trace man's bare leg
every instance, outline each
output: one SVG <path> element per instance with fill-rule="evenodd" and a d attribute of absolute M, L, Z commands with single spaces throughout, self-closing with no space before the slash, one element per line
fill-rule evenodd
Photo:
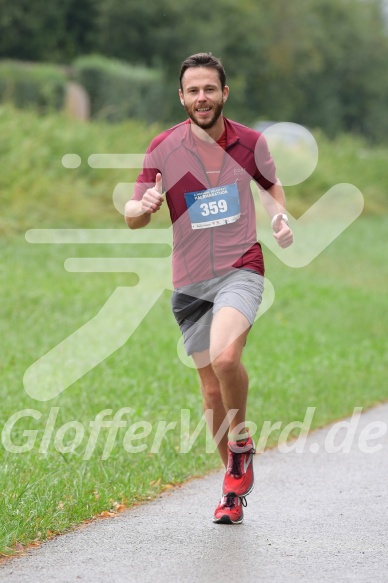
<path fill-rule="evenodd" d="M 212 422 L 209 428 L 214 438 L 215 437 L 225 421 L 227 415 L 223 404 L 219 382 L 210 363 L 204 366 L 204 362 L 210 362 L 209 351 L 202 352 L 193 354 L 193 359 L 197 367 L 197 371 L 200 379 L 201 389 L 203 397 L 204 411 L 208 410 L 212 411 Z M 225 432 L 218 441 L 217 445 L 219 454 L 226 468 L 228 457 L 227 451 L 228 429 L 227 425 Z"/>
<path fill-rule="evenodd" d="M 219 382 L 223 405 L 227 413 L 236 408 L 238 413 L 229 419 L 230 432 L 245 433 L 245 420 L 248 391 L 248 375 L 241 361 L 242 351 L 251 325 L 243 314 L 234 308 L 230 307 L 223 307 L 214 316 L 211 328 L 210 347 L 210 356 L 212 369 Z"/>
<path fill-rule="evenodd" d="M 227 417 L 229 427 L 217 444 L 218 450 L 221 458 L 226 468 L 228 456 L 227 450 L 228 432 L 244 433 L 245 429 L 245 420 L 248 389 L 248 375 L 241 361 L 242 352 L 250 326 L 248 320 L 237 310 L 233 308 L 221 308 L 214 316 L 211 329 L 211 342 L 210 351 L 197 352 L 192 355 L 200 378 L 202 395 L 204 400 L 204 410 L 213 410 L 213 422 L 210 429 L 214 438 Z"/>

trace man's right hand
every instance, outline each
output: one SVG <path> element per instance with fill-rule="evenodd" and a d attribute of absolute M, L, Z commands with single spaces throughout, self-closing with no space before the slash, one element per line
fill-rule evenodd
<path fill-rule="evenodd" d="M 157 173 L 156 178 L 156 182 L 155 187 L 148 189 L 143 196 L 141 203 L 141 208 L 144 213 L 151 214 L 157 212 L 160 208 L 165 198 L 162 195 L 162 177 L 160 173 Z"/>

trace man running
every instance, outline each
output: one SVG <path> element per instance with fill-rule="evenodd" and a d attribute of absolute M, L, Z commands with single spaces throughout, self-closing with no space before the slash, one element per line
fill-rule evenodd
<path fill-rule="evenodd" d="M 187 120 L 163 132 L 152 140 L 145 157 L 143 168 L 137 180 L 133 196 L 125 208 L 125 221 L 131 229 L 145 227 L 164 202 L 164 191 L 173 227 L 173 284 L 172 309 L 183 335 L 186 352 L 192 356 L 198 372 L 208 424 L 216 440 L 220 456 L 226 468 L 221 499 L 212 518 L 217 523 L 237 524 L 242 522 L 246 496 L 253 490 L 253 463 L 254 445 L 245 422 L 248 387 L 248 376 L 241 360 L 244 345 L 262 299 L 264 270 L 263 253 L 257 240 L 255 208 L 250 184 L 253 179 L 259 187 L 263 203 L 271 219 L 275 238 L 282 249 L 292 244 L 293 237 L 285 212 L 285 198 L 283 189 L 276 177 L 275 168 L 265 140 L 260 133 L 224 117 L 222 111 L 229 94 L 224 68 L 220 60 L 208 53 L 198 53 L 187 58 L 181 65 L 179 98 L 188 115 Z"/>

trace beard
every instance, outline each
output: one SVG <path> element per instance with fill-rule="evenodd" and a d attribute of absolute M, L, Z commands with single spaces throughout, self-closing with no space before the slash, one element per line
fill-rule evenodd
<path fill-rule="evenodd" d="M 193 122 L 199 127 L 204 130 L 209 129 L 214 126 L 217 121 L 221 115 L 223 108 L 223 100 L 213 104 L 213 114 L 210 120 L 206 121 L 202 121 L 202 120 L 195 117 L 195 108 L 190 108 L 185 105 L 185 109 L 188 115 Z"/>

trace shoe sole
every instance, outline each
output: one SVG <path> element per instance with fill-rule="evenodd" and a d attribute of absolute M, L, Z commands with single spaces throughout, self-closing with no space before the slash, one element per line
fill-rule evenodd
<path fill-rule="evenodd" d="M 217 524 L 227 524 L 231 525 L 236 524 L 241 524 L 243 521 L 243 517 L 241 517 L 241 519 L 237 521 L 233 521 L 229 516 L 225 515 L 218 519 L 214 518 L 213 517 L 213 522 Z"/>

